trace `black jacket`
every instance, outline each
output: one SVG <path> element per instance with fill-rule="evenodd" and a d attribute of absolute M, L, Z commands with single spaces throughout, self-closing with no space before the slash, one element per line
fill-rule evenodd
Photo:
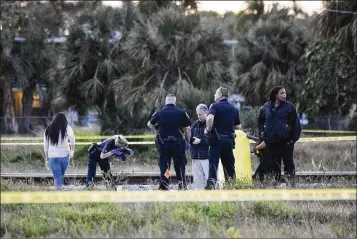
<path fill-rule="evenodd" d="M 206 126 L 206 121 L 202 122 L 198 120 L 192 124 L 191 129 L 191 138 L 190 143 L 191 141 L 191 158 L 195 160 L 200 159 L 208 159 L 209 157 L 208 151 L 209 149 L 209 145 L 207 137 L 204 134 L 204 130 Z M 199 144 L 192 144 L 193 140 L 194 141 L 193 137 L 196 137 L 202 140 Z"/>
<path fill-rule="evenodd" d="M 273 108 L 273 103 L 269 101 L 261 107 L 260 112 L 258 119 L 258 124 L 259 134 L 264 133 L 263 140 L 266 142 L 281 142 L 293 140 L 295 142 L 299 140 L 301 133 L 301 129 L 300 120 L 297 113 L 295 106 L 289 101 L 283 102 L 277 107 Z"/>

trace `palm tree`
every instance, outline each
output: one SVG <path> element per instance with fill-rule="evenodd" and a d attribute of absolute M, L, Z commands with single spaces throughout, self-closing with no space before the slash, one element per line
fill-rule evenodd
<path fill-rule="evenodd" d="M 334 1 L 324 1 L 326 10 L 323 11 L 315 17 L 312 25 L 318 35 L 325 38 L 328 37 L 334 37 L 340 42 L 352 53 L 357 54 L 357 1 L 332 0 Z"/>
<path fill-rule="evenodd" d="M 264 13 L 265 5 L 263 0 L 255 0 L 251 1 L 245 1 L 247 5 L 246 9 L 239 12 L 236 17 L 236 27 L 239 32 L 242 32 L 249 28 L 249 26 L 253 24 L 259 20 Z"/>
<path fill-rule="evenodd" d="M 264 19 L 260 19 L 257 23 L 250 28 L 247 33 L 239 38 L 235 51 L 236 58 L 235 65 L 235 86 L 237 90 L 243 94 L 248 104 L 255 105 L 260 105 L 266 101 L 269 92 L 272 87 L 276 85 L 284 85 L 290 93 L 290 97 L 294 97 L 296 87 L 305 73 L 304 65 L 300 61 L 301 56 L 303 55 L 309 39 L 307 26 L 292 20 L 286 9 L 277 10 L 273 8 L 272 11 L 264 15 Z"/>
<path fill-rule="evenodd" d="M 169 1 L 163 0 L 149 0 L 151 1 L 145 0 L 139 0 L 137 5 L 141 13 L 147 16 L 153 15 L 161 9 L 166 8 L 171 6 L 172 7 L 179 5 L 181 5 L 183 9 L 193 11 L 197 11 L 198 7 L 197 1 L 193 0 L 173 0 Z"/>
<path fill-rule="evenodd" d="M 71 28 L 66 44 L 66 48 L 60 55 L 57 66 L 51 73 L 52 83 L 55 87 L 56 96 L 52 103 L 55 110 L 64 110 L 73 107 L 78 113 L 80 117 L 85 115 L 88 109 L 95 109 L 103 121 L 103 126 L 113 123 L 112 126 L 122 119 L 116 120 L 120 117 L 121 104 L 116 104 L 118 98 L 120 98 L 114 91 L 112 85 L 113 81 L 127 72 L 128 64 L 122 49 L 122 44 L 134 21 L 140 17 L 136 8 L 129 3 L 125 3 L 123 8 L 118 9 L 116 8 L 101 6 L 93 12 L 93 10 L 87 10 L 76 19 L 74 24 Z M 105 121 L 109 118 L 109 122 Z"/>
<path fill-rule="evenodd" d="M 125 13 L 123 9 L 114 9 L 110 7 L 101 7 L 95 11 L 89 10 L 85 12 L 77 18 L 75 23 L 71 28 L 66 44 L 66 49 L 60 56 L 57 67 L 52 74 L 52 79 L 58 89 L 58 94 L 55 103 L 63 102 L 62 108 L 75 107 L 81 116 L 85 114 L 88 107 L 97 106 L 103 107 L 106 103 L 107 97 L 111 93 L 110 86 L 111 82 L 119 74 L 123 71 L 121 64 L 120 49 L 120 45 L 126 30 L 125 25 Z M 61 97 L 64 100 L 60 101 Z"/>
<path fill-rule="evenodd" d="M 149 107 L 149 112 L 152 107 L 158 108 L 167 93 L 173 93 L 177 95 L 179 100 L 192 93 L 196 89 L 201 89 L 208 92 L 219 83 L 221 75 L 228 67 L 228 48 L 223 44 L 224 37 L 222 33 L 222 29 L 218 26 L 212 26 L 201 21 L 198 14 L 192 14 L 186 15 L 182 9 L 173 7 L 161 10 L 155 15 L 151 16 L 149 19 L 136 24 L 129 34 L 123 48 L 128 57 L 132 66 L 127 74 L 117 80 L 115 84 L 118 94 L 123 96 L 123 99 L 129 104 L 134 106 L 139 105 L 141 109 L 145 105 Z"/>
<path fill-rule="evenodd" d="M 198 7 L 198 5 L 197 1 L 193 0 L 180 0 L 181 3 L 184 8 L 185 9 L 190 10 L 197 11 Z"/>

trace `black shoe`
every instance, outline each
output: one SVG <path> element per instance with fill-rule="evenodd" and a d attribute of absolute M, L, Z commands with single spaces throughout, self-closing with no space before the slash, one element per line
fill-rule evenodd
<path fill-rule="evenodd" d="M 280 178 L 279 182 L 282 183 L 287 183 L 287 181 L 285 177 L 281 177 L 283 178 Z"/>
<path fill-rule="evenodd" d="M 168 191 L 169 189 L 169 188 L 162 185 L 159 185 L 158 190 Z"/>
<path fill-rule="evenodd" d="M 178 185 L 178 190 L 187 190 L 187 185 L 184 183 L 180 182 Z"/>
<path fill-rule="evenodd" d="M 169 184 L 166 182 L 162 180 L 159 185 L 158 190 L 167 190 L 165 191 L 169 190 Z"/>
<path fill-rule="evenodd" d="M 92 181 L 88 181 L 90 182 L 86 182 L 86 187 L 89 188 L 93 188 L 94 186 L 94 182 Z"/>
<path fill-rule="evenodd" d="M 215 186 L 211 184 L 207 184 L 205 187 L 205 190 L 215 190 Z"/>
<path fill-rule="evenodd" d="M 296 186 L 296 180 L 295 175 L 289 175 L 286 179 L 286 183 L 290 184 L 291 186 L 291 187 L 295 188 Z"/>

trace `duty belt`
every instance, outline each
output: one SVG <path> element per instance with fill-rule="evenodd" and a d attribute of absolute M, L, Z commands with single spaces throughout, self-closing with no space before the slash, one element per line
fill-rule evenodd
<path fill-rule="evenodd" d="M 178 141 L 179 138 L 176 136 L 165 136 L 167 137 L 163 137 L 163 139 L 165 142 L 172 141 Z"/>
<path fill-rule="evenodd" d="M 217 136 L 217 137 L 220 141 L 221 138 L 226 138 L 235 139 L 236 136 L 235 133 L 226 134 L 222 134 L 218 133 L 217 129 L 215 127 L 214 131 Z"/>

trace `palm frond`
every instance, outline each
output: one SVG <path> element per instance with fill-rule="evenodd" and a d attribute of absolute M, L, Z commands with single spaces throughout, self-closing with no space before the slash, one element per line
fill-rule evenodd
<path fill-rule="evenodd" d="M 348 43 L 347 45 L 349 49 L 356 52 L 357 50 L 357 46 L 356 41 L 357 35 L 355 30 L 357 22 L 356 23 L 357 15 L 355 14 L 345 14 L 338 11 L 332 11 L 324 10 L 314 18 L 312 22 L 312 25 L 315 31 L 319 35 L 323 37 L 337 37 L 341 40 Z M 357 1 L 328 1 L 325 8 L 333 10 L 341 10 L 348 11 L 357 12 Z"/>
<path fill-rule="evenodd" d="M 264 63 L 263 62 L 259 62 L 253 66 L 250 72 L 250 76 L 254 79 L 260 79 L 264 78 L 265 75 L 268 69 Z"/>
<path fill-rule="evenodd" d="M 147 106 L 153 106 L 158 109 L 159 106 L 164 104 L 165 102 L 165 98 L 167 94 L 167 92 L 165 88 L 159 87 L 152 90 L 152 91 L 144 95 L 143 98 L 145 101 Z"/>
<path fill-rule="evenodd" d="M 86 97 L 91 100 L 97 99 L 98 96 L 102 94 L 104 90 L 104 86 L 102 82 L 97 78 L 93 78 L 89 80 L 82 83 L 80 87 L 80 95 L 81 93 L 82 97 Z"/>
<path fill-rule="evenodd" d="M 249 58 L 250 60 L 252 56 L 251 53 L 249 46 L 243 43 L 243 44 L 236 47 L 235 50 L 235 56 L 238 61 L 242 63 L 247 62 L 248 62 Z"/>
<path fill-rule="evenodd" d="M 124 102 L 126 104 L 133 105 L 139 101 L 143 94 L 145 90 L 145 87 L 141 86 L 138 86 L 133 88 L 127 92 L 123 94 Z"/>
<path fill-rule="evenodd" d="M 100 66 L 100 70 L 105 76 L 105 78 L 107 82 L 111 82 L 114 77 L 117 70 L 117 67 L 115 63 L 112 59 L 105 59 Z"/>

